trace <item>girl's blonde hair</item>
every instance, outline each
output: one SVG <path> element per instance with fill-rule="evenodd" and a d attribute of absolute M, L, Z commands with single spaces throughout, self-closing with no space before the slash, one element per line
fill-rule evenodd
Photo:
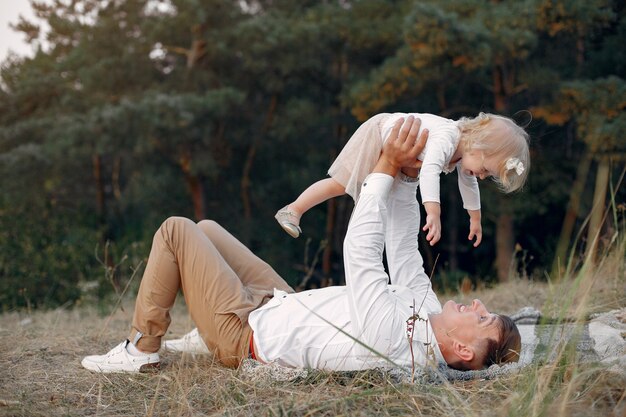
<path fill-rule="evenodd" d="M 498 176 L 493 178 L 503 192 L 509 193 L 519 189 L 525 184 L 530 167 L 529 138 L 528 133 L 511 119 L 503 116 L 481 112 L 476 118 L 461 118 L 458 123 L 462 138 L 465 144 L 465 151 L 476 150 L 482 151 L 485 157 L 497 158 Z"/>

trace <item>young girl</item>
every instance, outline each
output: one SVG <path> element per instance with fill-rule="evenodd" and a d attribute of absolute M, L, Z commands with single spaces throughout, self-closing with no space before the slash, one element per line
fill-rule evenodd
<path fill-rule="evenodd" d="M 428 232 L 426 238 L 432 246 L 439 241 L 441 234 L 439 178 L 441 172 L 449 173 L 458 168 L 458 185 L 464 207 L 470 216 L 469 241 L 475 238 L 474 247 L 478 246 L 482 239 L 480 197 L 477 179 L 493 178 L 503 192 L 509 193 L 522 187 L 527 178 L 530 162 L 527 133 L 509 118 L 492 114 L 480 113 L 476 118 L 462 118 L 456 121 L 430 114 L 411 113 L 378 114 L 361 125 L 349 140 L 328 171 L 330 177 L 319 181 L 310 186 L 293 202 L 279 210 L 274 217 L 287 233 L 296 239 L 302 232 L 299 226 L 301 216 L 312 207 L 328 199 L 348 193 L 356 202 L 363 182 L 376 164 L 384 143 L 397 120 L 411 115 L 421 120 L 420 134 L 425 128 L 429 133 L 425 149 L 418 157 L 422 162 L 419 178 L 419 186 L 422 200 L 427 216 L 423 230 Z"/>

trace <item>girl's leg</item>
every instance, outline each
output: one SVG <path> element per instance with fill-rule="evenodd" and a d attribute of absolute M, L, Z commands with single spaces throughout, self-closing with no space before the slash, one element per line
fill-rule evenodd
<path fill-rule="evenodd" d="M 325 178 L 311 185 L 292 203 L 288 205 L 288 208 L 296 214 L 299 218 L 307 211 L 313 207 L 331 198 L 345 194 L 345 188 L 332 178 Z"/>
<path fill-rule="evenodd" d="M 169 312 L 175 300 L 178 289 L 182 288 L 189 311 L 207 346 L 221 362 L 228 366 L 237 366 L 247 352 L 251 331 L 247 321 L 247 314 L 259 306 L 260 300 L 247 290 L 235 272 L 222 256 L 217 248 L 198 225 L 188 219 L 180 218 L 169 218 L 164 222 L 155 235 L 151 252 L 142 280 L 137 298 L 131 333 L 129 339 L 136 344 L 137 348 L 145 352 L 155 352 L 159 349 L 161 338 L 165 333 L 171 320 Z"/>
<path fill-rule="evenodd" d="M 308 187 L 295 201 L 279 210 L 274 216 L 282 228 L 292 237 L 297 238 L 302 232 L 299 226 L 301 216 L 312 207 L 330 198 L 345 194 L 345 188 L 340 184 L 331 178 L 326 178 L 315 183 Z"/>

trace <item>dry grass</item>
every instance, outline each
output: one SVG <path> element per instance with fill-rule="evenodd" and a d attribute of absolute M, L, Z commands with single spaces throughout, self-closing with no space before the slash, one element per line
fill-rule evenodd
<path fill-rule="evenodd" d="M 527 306 L 532 306 L 540 310 L 545 317 L 575 319 L 580 315 L 585 316 L 594 313 L 604 312 L 626 306 L 626 240 L 622 237 L 621 241 L 613 246 L 611 251 L 603 256 L 596 265 L 586 271 L 582 269 L 565 277 L 555 277 L 547 280 L 516 279 L 500 284 L 493 288 L 480 287 L 466 294 L 459 292 L 443 295 L 464 303 L 468 302 L 475 298 L 479 298 L 490 310 L 504 314 L 513 314 L 521 308 Z M 563 306 L 567 307 L 564 311 Z"/>
<path fill-rule="evenodd" d="M 6 313 L 0 316 L 0 416 L 87 416 L 147 415 L 198 416 L 210 415 L 297 416 L 379 416 L 421 415 L 438 416 L 622 416 L 626 412 L 625 379 L 609 372 L 602 365 L 577 362 L 575 354 L 565 346 L 555 362 L 535 364 L 516 374 L 489 381 L 458 382 L 450 385 L 425 385 L 393 384 L 378 373 L 362 372 L 352 376 L 336 373 L 315 373 L 305 379 L 292 382 L 267 384 L 248 380 L 238 371 L 226 369 L 212 362 L 211 357 L 195 358 L 166 353 L 162 355 L 164 369 L 155 374 L 127 375 L 98 375 L 82 369 L 80 359 L 86 354 L 102 353 L 120 341 L 127 332 L 133 305 L 125 300 L 123 310 L 119 309 L 109 318 L 86 306 L 69 310 Z M 481 298 L 495 311 L 511 313 L 524 306 L 532 305 L 549 314 L 559 314 L 572 318 L 585 317 L 588 313 L 626 306 L 624 244 L 608 255 L 598 267 L 578 281 L 574 277 L 555 284 L 519 280 L 460 296 L 464 299 Z M 193 326 L 180 302 L 174 310 L 171 336 L 182 335 Z"/>

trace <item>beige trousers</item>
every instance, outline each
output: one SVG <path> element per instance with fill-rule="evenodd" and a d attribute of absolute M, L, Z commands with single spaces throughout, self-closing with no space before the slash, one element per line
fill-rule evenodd
<path fill-rule="evenodd" d="M 160 349 L 161 340 L 171 321 L 169 312 L 174 303 L 178 290 L 182 289 L 190 314 L 207 346 L 224 365 L 235 368 L 249 352 L 249 344 L 252 331 L 248 323 L 248 314 L 265 303 L 272 297 L 274 287 L 289 292 L 294 291 L 268 264 L 253 254 L 250 250 L 214 221 L 204 220 L 196 224 L 187 218 L 171 217 L 164 222 L 155 234 L 152 247 L 137 297 L 130 338 L 142 352 L 156 352 Z"/>

